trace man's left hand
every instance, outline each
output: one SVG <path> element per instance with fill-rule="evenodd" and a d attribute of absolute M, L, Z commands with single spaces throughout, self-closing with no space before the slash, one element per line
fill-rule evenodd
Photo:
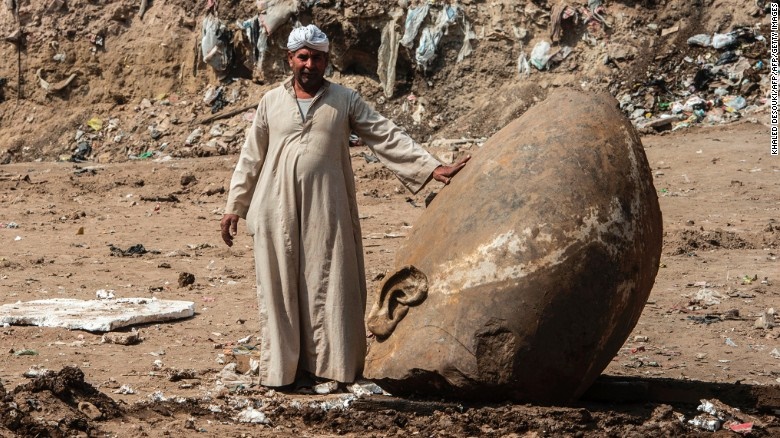
<path fill-rule="evenodd" d="M 436 180 L 445 184 L 445 185 L 449 184 L 452 178 L 465 166 L 466 162 L 470 160 L 471 156 L 467 155 L 461 159 L 457 162 L 449 166 L 442 165 L 436 168 L 433 172 L 432 178 Z"/>

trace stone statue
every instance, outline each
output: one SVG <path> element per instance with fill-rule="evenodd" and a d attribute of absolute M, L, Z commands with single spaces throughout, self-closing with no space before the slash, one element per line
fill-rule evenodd
<path fill-rule="evenodd" d="M 441 191 L 421 217 L 397 254 L 394 270 L 386 277 L 368 319 L 368 327 L 378 338 L 369 347 L 364 375 L 395 394 L 416 392 L 465 398 L 507 398 L 539 402 L 568 402 L 580 396 L 610 362 L 638 321 L 658 270 L 662 241 L 662 220 L 651 172 L 638 135 L 611 96 L 572 90 L 558 91 L 491 137 L 452 183 Z"/>

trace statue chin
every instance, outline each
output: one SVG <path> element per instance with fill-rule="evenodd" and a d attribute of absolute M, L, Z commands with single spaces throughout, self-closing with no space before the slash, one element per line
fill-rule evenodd
<path fill-rule="evenodd" d="M 662 239 L 661 215 L 650 170 L 638 135 L 611 96 L 562 89 L 492 136 L 454 180 L 437 195 L 397 254 L 396 267 L 383 283 L 368 318 L 368 328 L 378 336 L 369 347 L 364 374 L 395 394 L 421 393 L 466 398 L 501 398 L 550 403 L 571 401 L 583 393 L 610 362 L 637 322 L 652 287 L 659 264 Z"/>

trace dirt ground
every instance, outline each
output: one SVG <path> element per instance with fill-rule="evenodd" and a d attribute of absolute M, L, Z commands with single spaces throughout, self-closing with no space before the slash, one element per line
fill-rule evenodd
<path fill-rule="evenodd" d="M 7 394 L 2 405 L 3 435 L 12 430 L 23 436 L 66 436 L 73 433 L 91 436 L 180 436 L 191 430 L 210 436 L 366 436 L 371 435 L 474 436 L 602 436 L 693 435 L 704 432 L 686 423 L 697 414 L 697 398 L 718 399 L 713 394 L 727 395 L 723 388 L 760 389 L 761 397 L 730 398 L 724 404 L 742 410 L 740 423 L 754 422 L 752 436 L 773 436 L 780 432 L 777 415 L 780 404 L 780 330 L 756 326 L 757 318 L 780 303 L 780 221 L 780 162 L 770 156 L 766 125 L 747 122 L 720 128 L 706 128 L 643 138 L 662 208 L 665 234 L 661 270 L 638 325 L 603 375 L 613 379 L 637 379 L 645 384 L 692 384 L 685 397 L 657 395 L 645 401 L 622 401 L 617 393 L 591 397 L 572 407 L 544 407 L 506 403 L 470 404 L 437 400 L 401 400 L 390 397 L 340 395 L 320 396 L 277 393 L 260 387 L 217 384 L 230 379 L 219 374 L 234 348 L 252 344 L 258 330 L 250 237 L 242 230 L 233 249 L 223 245 L 218 232 L 224 193 L 236 156 L 160 161 L 140 160 L 114 164 L 22 163 L 0 167 L 0 241 L 0 293 L 5 303 L 51 298 L 94 299 L 98 290 L 113 290 L 117 298 L 140 297 L 194 301 L 197 314 L 185 320 L 140 326 L 142 341 L 134 345 L 104 344 L 100 333 L 29 326 L 7 326 L 0 333 L 0 380 Z M 426 195 L 443 188 L 435 182 L 413 197 L 379 164 L 366 162 L 363 147 L 352 148 L 371 295 L 399 245 L 423 209 Z M 267 424 L 244 424 L 237 418 L 250 405 L 267 415 Z M 112 255 L 110 245 L 123 249 L 141 244 L 149 253 L 126 257 Z M 178 280 L 182 273 L 194 274 L 194 284 L 180 288 Z M 24 377 L 44 370 L 59 373 L 35 379 Z M 478 158 L 478 145 L 470 151 Z M 173 197 L 175 202 L 154 200 Z"/>
<path fill-rule="evenodd" d="M 225 81 L 201 60 L 202 19 L 211 12 L 233 27 L 258 12 L 255 1 L 150 0 L 143 15 L 136 0 L 7 0 L 0 7 L 0 120 L 0 304 L 50 298 L 94 299 L 98 290 L 111 291 L 118 298 L 137 297 L 193 301 L 196 314 L 189 319 L 139 326 L 141 341 L 131 346 L 104 342 L 100 333 L 29 326 L 0 327 L 0 436 L 225 436 L 694 436 L 710 433 L 688 421 L 715 419 L 697 409 L 703 399 L 711 401 L 725 428 L 741 424 L 753 436 L 780 436 L 780 329 L 771 322 L 780 302 L 780 161 L 768 154 L 768 1 L 615 0 L 602 2 L 603 24 L 588 18 L 588 0 L 570 1 L 578 15 L 561 24 L 562 36 L 550 52 L 572 50 L 554 63 L 523 73 L 521 61 L 542 41 L 550 40 L 556 1 L 461 0 L 458 18 L 446 31 L 427 70 L 415 65 L 415 50 L 400 48 L 393 93 L 387 97 L 377 74 L 382 30 L 389 24 L 402 31 L 409 8 L 426 2 L 358 0 L 277 1 L 300 6 L 270 37 L 265 62 L 253 69 L 240 49 Z M 661 268 L 639 324 L 593 388 L 575 405 L 551 407 L 509 403 L 470 403 L 426 397 L 410 399 L 355 393 L 325 396 L 285 394 L 248 384 L 225 366 L 246 369 L 258 331 L 251 242 L 243 227 L 232 249 L 223 245 L 218 230 L 229 178 L 252 113 L 261 95 L 290 74 L 284 63 L 284 39 L 296 20 L 320 25 L 332 38 L 330 80 L 355 88 L 369 102 L 446 162 L 463 153 L 478 154 L 479 144 L 559 86 L 609 91 L 642 134 L 661 204 L 665 233 Z M 443 188 L 435 182 L 412 197 L 388 171 L 366 159 L 368 149 L 355 147 L 353 157 L 364 240 L 370 307 L 377 286 L 432 192 Z M 690 36 L 738 33 L 736 45 L 721 49 L 688 44 Z M 124 257 L 117 253 L 138 245 L 148 252 Z M 437 13 L 452 2 L 428 2 Z M 179 285 L 186 273 L 194 276 L 193 284 Z M 468 42 L 473 53 L 457 59 Z M 222 98 L 206 102 L 220 86 Z M 745 108 L 728 106 L 741 96 Z M 238 36 L 231 43 L 239 50 L 243 43 Z"/>

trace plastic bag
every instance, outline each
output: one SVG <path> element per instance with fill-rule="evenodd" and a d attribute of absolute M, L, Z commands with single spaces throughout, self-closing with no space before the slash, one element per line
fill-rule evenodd
<path fill-rule="evenodd" d="M 414 41 L 418 33 L 420 26 L 428 14 L 429 10 L 429 4 L 426 2 L 425 4 L 409 10 L 405 22 L 405 27 L 404 36 L 399 43 L 408 48 L 412 48 L 414 44 Z"/>
<path fill-rule="evenodd" d="M 536 44 L 531 53 L 531 58 L 530 63 L 539 70 L 545 70 L 548 62 L 550 58 L 550 43 L 546 41 L 541 41 Z"/>
<path fill-rule="evenodd" d="M 448 26 L 454 23 L 458 12 L 458 7 L 454 6 L 446 5 L 441 11 L 434 26 L 429 26 L 424 29 L 415 55 L 416 62 L 425 69 L 429 67 L 435 57 L 435 51 L 444 33 Z"/>
<path fill-rule="evenodd" d="M 698 34 L 691 37 L 687 40 L 687 44 L 695 46 L 710 47 L 712 40 L 709 34 Z"/>
<path fill-rule="evenodd" d="M 712 46 L 716 49 L 721 49 L 730 47 L 734 45 L 737 41 L 737 39 L 735 35 L 731 33 L 727 34 L 717 34 L 713 35 L 712 42 Z"/>
<path fill-rule="evenodd" d="M 202 26 L 202 35 L 201 48 L 203 61 L 212 66 L 219 75 L 224 75 L 232 62 L 233 53 L 231 41 L 232 37 L 232 32 L 218 18 L 210 14 L 204 18 Z"/>
<path fill-rule="evenodd" d="M 257 6 L 261 13 L 260 18 L 265 28 L 268 35 L 270 35 L 282 25 L 289 20 L 292 15 L 297 12 L 297 5 L 295 1 L 289 0 L 268 0 L 266 1 L 258 1 Z"/>

